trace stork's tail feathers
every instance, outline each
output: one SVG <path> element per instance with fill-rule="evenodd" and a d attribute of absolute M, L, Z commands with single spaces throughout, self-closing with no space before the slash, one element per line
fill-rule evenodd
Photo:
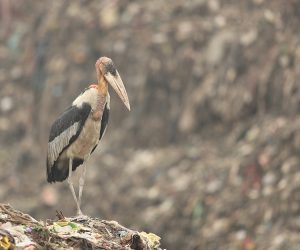
<path fill-rule="evenodd" d="M 48 162 L 47 160 L 47 181 L 50 183 L 57 182 L 61 182 L 68 178 L 69 172 L 69 159 L 67 158 L 65 159 L 56 161 L 51 167 Z M 74 172 L 78 166 L 79 166 L 84 162 L 82 161 L 84 160 L 75 158 L 74 160 L 73 158 L 72 169 Z"/>
<path fill-rule="evenodd" d="M 50 183 L 58 181 L 61 182 L 65 180 L 68 176 L 68 159 L 55 162 L 53 166 L 49 166 L 47 163 L 47 181 Z"/>

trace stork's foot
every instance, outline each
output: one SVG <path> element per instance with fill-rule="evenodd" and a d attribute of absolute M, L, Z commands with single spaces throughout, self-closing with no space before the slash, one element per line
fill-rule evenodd
<path fill-rule="evenodd" d="M 77 214 L 75 217 L 72 218 L 76 221 L 86 221 L 90 219 L 90 217 L 86 215 L 82 214 L 81 210 L 79 215 L 78 211 Z"/>

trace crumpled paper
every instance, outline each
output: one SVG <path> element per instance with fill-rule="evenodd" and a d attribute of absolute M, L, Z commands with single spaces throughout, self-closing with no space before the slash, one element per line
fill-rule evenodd
<path fill-rule="evenodd" d="M 25 233 L 26 228 L 25 226 L 17 225 L 13 225 L 9 222 L 5 223 L 0 226 L 0 237 L 0 246 L 4 248 L 4 249 L 8 249 L 13 248 L 13 244 L 17 247 L 26 248 L 30 246 L 36 246 L 36 243 L 31 240 Z"/>

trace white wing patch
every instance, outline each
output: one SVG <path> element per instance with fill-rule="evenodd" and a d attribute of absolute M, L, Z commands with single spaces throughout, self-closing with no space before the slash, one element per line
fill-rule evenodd
<path fill-rule="evenodd" d="M 98 91 L 94 88 L 89 88 L 75 99 L 72 104 L 73 105 L 77 107 L 81 107 L 84 102 L 86 102 L 86 100 L 89 100 L 89 104 L 93 110 L 94 109 L 95 109 L 97 105 L 97 103 Z"/>
<path fill-rule="evenodd" d="M 52 141 L 48 143 L 48 162 L 50 166 L 53 166 L 54 163 L 57 159 L 62 151 L 69 143 L 71 138 L 78 132 L 79 124 L 81 122 L 77 122 L 75 123 L 63 132 L 52 140 Z"/>

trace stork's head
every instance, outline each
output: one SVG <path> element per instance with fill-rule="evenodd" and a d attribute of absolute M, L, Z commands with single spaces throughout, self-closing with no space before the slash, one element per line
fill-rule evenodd
<path fill-rule="evenodd" d="M 103 84 L 103 81 L 107 82 L 106 83 L 111 85 L 121 99 L 129 111 L 130 109 L 130 105 L 127 93 L 121 78 L 113 63 L 111 59 L 106 57 L 102 57 L 97 60 L 97 61 L 95 65 L 97 74 L 98 82 L 99 85 Z"/>

